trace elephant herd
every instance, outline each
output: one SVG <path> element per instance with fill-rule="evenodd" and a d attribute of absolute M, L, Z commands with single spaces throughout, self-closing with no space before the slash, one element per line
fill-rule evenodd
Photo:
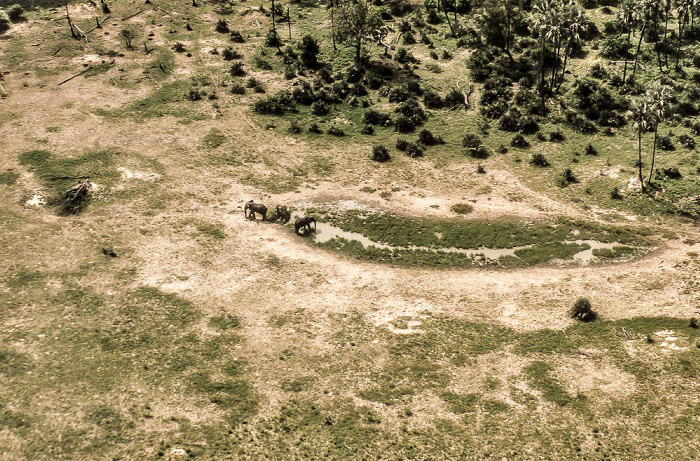
<path fill-rule="evenodd" d="M 287 207 L 278 205 L 270 218 L 267 217 L 268 209 L 264 204 L 255 203 L 252 199 L 244 205 L 244 216 L 248 219 L 256 220 L 256 213 L 260 214 L 263 221 L 281 221 L 286 224 L 291 218 L 291 213 Z M 311 224 L 314 223 L 314 232 L 316 228 L 316 221 L 314 217 L 310 216 L 304 216 L 295 219 L 295 233 L 299 235 L 301 230 L 303 235 L 307 235 L 312 232 Z"/>

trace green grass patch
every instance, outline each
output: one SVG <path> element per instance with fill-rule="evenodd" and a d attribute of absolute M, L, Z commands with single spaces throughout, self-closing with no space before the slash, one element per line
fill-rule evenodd
<path fill-rule="evenodd" d="M 0 172 L 0 185 L 5 185 L 10 186 L 14 185 L 19 177 L 19 174 L 13 171 L 6 171 L 4 172 Z"/>
<path fill-rule="evenodd" d="M 226 330 L 234 328 L 238 328 L 240 325 L 240 321 L 238 317 L 230 314 L 223 315 L 217 316 L 209 318 L 209 325 L 220 330 Z"/>
<path fill-rule="evenodd" d="M 314 214 L 320 222 L 326 222 L 345 231 L 361 234 L 370 240 L 391 247 L 382 248 L 370 244 L 366 247 L 352 236 L 336 237 L 320 245 L 326 248 L 336 250 L 361 259 L 400 265 L 438 267 L 466 267 L 485 264 L 515 267 L 542 264 L 557 260 L 570 260 L 575 254 L 591 248 L 588 243 L 574 243 L 579 240 L 595 240 L 603 242 L 618 242 L 645 246 L 650 244 L 649 229 L 633 229 L 597 224 L 562 218 L 552 222 L 528 223 L 512 220 L 488 221 L 438 220 L 413 218 L 383 213 L 360 210 L 353 210 L 338 212 L 321 209 L 309 209 L 305 212 Z M 514 254 L 501 256 L 497 259 L 487 259 L 479 248 L 496 249 L 515 249 Z M 462 253 L 458 251 L 439 251 L 446 249 L 477 250 L 469 253 Z"/>
<path fill-rule="evenodd" d="M 572 402 L 572 398 L 557 381 L 556 379 L 551 376 L 552 366 L 546 362 L 536 361 L 524 368 L 524 372 L 530 385 L 541 392 L 544 399 L 560 406 L 564 406 Z"/>
<path fill-rule="evenodd" d="M 601 259 L 615 259 L 629 256 L 635 253 L 635 249 L 628 246 L 615 246 L 610 249 L 593 249 L 592 255 Z"/>
<path fill-rule="evenodd" d="M 202 139 L 202 144 L 205 148 L 210 149 L 215 149 L 221 146 L 226 142 L 227 138 L 220 130 L 216 128 L 212 128 Z"/>

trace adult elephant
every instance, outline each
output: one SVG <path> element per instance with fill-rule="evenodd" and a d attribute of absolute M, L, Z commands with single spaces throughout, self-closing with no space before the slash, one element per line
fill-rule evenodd
<path fill-rule="evenodd" d="M 306 229 L 303 234 L 311 233 L 311 223 L 315 224 L 314 225 L 314 230 L 316 230 L 316 221 L 314 217 L 306 216 L 295 219 L 295 233 L 299 234 L 300 229 Z"/>
<path fill-rule="evenodd" d="M 262 204 L 253 203 L 252 199 L 245 204 L 244 209 L 244 216 L 249 219 L 255 220 L 255 213 L 261 214 L 263 222 L 266 219 L 267 207 Z"/>

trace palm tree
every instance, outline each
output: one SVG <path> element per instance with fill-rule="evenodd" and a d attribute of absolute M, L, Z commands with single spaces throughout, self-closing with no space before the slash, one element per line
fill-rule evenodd
<path fill-rule="evenodd" d="M 536 2 L 533 6 L 529 18 L 528 18 L 532 28 L 538 31 L 540 43 L 539 70 L 540 76 L 538 88 L 541 98 L 543 108 L 544 107 L 545 99 L 545 77 L 544 64 L 545 44 L 546 46 L 545 37 L 547 32 L 549 20 L 549 12 L 554 5 L 554 0 L 536 0 Z"/>
<path fill-rule="evenodd" d="M 658 0 L 642 0 L 639 6 L 639 16 L 642 22 L 642 26 L 640 32 L 639 39 L 636 50 L 635 55 L 633 73 L 630 79 L 632 82 L 636 74 L 636 70 L 638 62 L 638 58 L 643 38 L 648 24 L 654 16 L 655 12 L 658 7 Z"/>
<path fill-rule="evenodd" d="M 671 87 L 655 82 L 646 92 L 646 98 L 650 113 L 649 118 L 654 127 L 654 140 L 651 166 L 649 176 L 647 182 L 651 183 L 654 166 L 658 129 L 661 122 L 665 119 L 670 107 L 670 100 L 672 97 L 672 91 Z"/>
<path fill-rule="evenodd" d="M 589 21 L 583 9 L 579 7 L 575 1 L 571 1 L 565 5 L 564 16 L 566 31 L 569 39 L 566 47 L 564 61 L 558 87 L 563 83 L 569 54 L 573 45 L 580 42 L 580 32 L 587 26 Z"/>
<path fill-rule="evenodd" d="M 559 59 L 559 55 L 561 47 L 561 43 L 564 21 L 564 16 L 560 8 L 556 7 L 561 5 L 555 5 L 555 7 L 550 9 L 547 16 L 547 26 L 545 34 L 546 39 L 552 42 L 554 53 L 554 65 L 551 77 L 550 90 L 553 90 Z"/>
<path fill-rule="evenodd" d="M 642 133 L 647 130 L 650 113 L 647 99 L 641 96 L 633 99 L 627 114 L 628 118 L 633 122 L 633 129 L 637 130 L 638 138 L 638 179 L 641 185 L 641 193 L 644 193 L 644 185 L 642 173 L 642 153 L 641 145 Z"/>
<path fill-rule="evenodd" d="M 624 52 L 627 54 L 629 49 L 631 36 L 632 33 L 637 21 L 637 8 L 635 0 L 625 0 L 618 12 L 618 23 L 620 27 L 620 35 L 627 29 L 627 45 Z M 628 63 L 626 55 L 625 57 L 622 81 L 624 83 L 626 80 L 627 65 Z"/>
<path fill-rule="evenodd" d="M 682 39 L 684 28 L 688 21 L 688 18 L 692 11 L 693 7 L 693 0 L 680 0 L 677 5 L 678 17 L 678 41 L 676 57 L 676 63 L 675 67 L 678 72 L 680 69 L 680 55 L 681 51 Z"/>

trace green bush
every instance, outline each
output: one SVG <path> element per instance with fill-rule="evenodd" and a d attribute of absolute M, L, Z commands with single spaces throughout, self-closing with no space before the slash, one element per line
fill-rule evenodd
<path fill-rule="evenodd" d="M 388 150 L 385 146 L 381 145 L 374 145 L 373 148 L 372 159 L 378 162 L 385 162 L 390 160 L 390 155 Z"/>
<path fill-rule="evenodd" d="M 226 20 L 222 18 L 217 21 L 215 28 L 216 32 L 223 33 L 229 33 L 230 31 L 228 24 Z"/>
<path fill-rule="evenodd" d="M 304 66 L 311 68 L 315 67 L 318 63 L 317 57 L 320 50 L 318 43 L 313 36 L 309 35 L 305 35 L 302 40 L 297 46 L 301 53 L 301 61 Z"/>
<path fill-rule="evenodd" d="M 5 11 L 8 17 L 13 21 L 17 21 L 23 18 L 24 8 L 19 4 L 14 4 L 7 7 Z"/>
<path fill-rule="evenodd" d="M 530 161 L 530 164 L 537 167 L 545 167 L 549 166 L 549 163 L 543 153 L 534 153 Z"/>
<path fill-rule="evenodd" d="M 0 31 L 4 30 L 8 28 L 9 28 L 10 23 L 10 19 L 9 17 L 4 11 L 0 10 Z"/>
<path fill-rule="evenodd" d="M 584 322 L 590 322 L 596 320 L 597 315 L 592 309 L 590 301 L 586 298 L 579 298 L 574 305 L 569 311 L 569 314 L 572 318 L 580 320 Z"/>

